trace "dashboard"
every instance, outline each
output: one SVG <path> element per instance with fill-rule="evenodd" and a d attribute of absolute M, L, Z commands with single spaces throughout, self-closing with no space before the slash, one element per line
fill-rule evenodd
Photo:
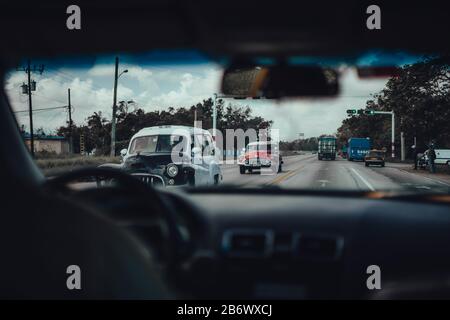
<path fill-rule="evenodd" d="M 368 298 L 375 297 L 382 291 L 370 290 L 367 285 L 371 265 L 379 266 L 383 294 L 400 289 L 419 286 L 437 279 L 448 290 L 443 280 L 450 276 L 450 211 L 448 205 L 362 197 L 346 197 L 315 195 L 272 194 L 266 190 L 223 192 L 219 190 L 210 192 L 193 191 L 189 193 L 167 191 L 166 195 L 176 205 L 176 211 L 188 221 L 195 216 L 197 228 L 193 233 L 196 242 L 195 249 L 187 260 L 183 263 L 181 279 L 186 293 L 194 298 L 273 299 L 303 299 Z"/>

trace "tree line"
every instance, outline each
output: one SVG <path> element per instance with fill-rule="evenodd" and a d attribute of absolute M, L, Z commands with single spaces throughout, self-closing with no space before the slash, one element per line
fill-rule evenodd
<path fill-rule="evenodd" d="M 450 66 L 448 57 L 428 57 L 422 61 L 399 68 L 398 73 L 387 81 L 386 87 L 366 102 L 364 110 L 395 111 L 395 148 L 399 155 L 400 145 L 400 132 L 404 133 L 407 155 L 412 156 L 412 147 L 416 138 L 418 151 L 421 152 L 427 149 L 432 141 L 438 148 L 450 148 Z M 390 150 L 391 140 L 391 117 L 384 115 L 367 115 L 363 114 L 345 119 L 337 131 L 338 142 L 342 147 L 350 137 L 370 137 L 374 148 L 385 148 Z"/>
<path fill-rule="evenodd" d="M 197 121 L 202 121 L 202 127 L 205 129 L 212 129 L 213 100 L 210 98 L 188 108 L 182 107 L 176 108 L 170 107 L 166 110 L 158 110 L 146 112 L 141 107 L 129 112 L 127 105 L 123 103 L 118 105 L 117 113 L 116 134 L 116 153 L 118 154 L 121 149 L 127 148 L 130 138 L 141 129 L 147 127 L 165 125 L 178 125 L 193 126 L 195 117 L 195 113 L 197 113 Z M 73 144 L 73 153 L 80 153 L 80 135 L 84 137 L 85 152 L 92 153 L 96 155 L 108 155 L 110 151 L 111 139 L 111 121 L 108 119 L 100 111 L 94 113 L 87 118 L 85 123 L 80 125 L 72 125 L 72 131 L 68 125 L 62 126 L 57 130 L 57 134 L 68 138 L 71 132 Z M 259 116 L 253 116 L 250 106 L 239 106 L 232 103 L 225 104 L 222 99 L 218 99 L 216 103 L 217 119 L 217 129 L 220 130 L 242 128 L 244 131 L 251 128 L 256 130 L 263 129 L 269 129 L 273 122 L 264 118 Z"/>
<path fill-rule="evenodd" d="M 285 151 L 314 151 L 318 149 L 318 138 L 316 137 L 312 137 L 310 138 L 302 139 L 298 139 L 291 141 L 280 141 L 279 146 L 280 150 Z"/>

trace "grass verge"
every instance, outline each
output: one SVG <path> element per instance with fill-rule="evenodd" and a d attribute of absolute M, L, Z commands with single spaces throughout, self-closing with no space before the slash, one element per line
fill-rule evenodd
<path fill-rule="evenodd" d="M 74 156 L 72 157 L 57 158 L 41 159 L 35 159 L 36 163 L 42 171 L 45 176 L 51 176 L 59 174 L 63 172 L 74 170 L 74 169 L 86 166 L 97 166 L 101 164 L 108 163 L 120 163 L 120 157 L 96 156 Z"/>

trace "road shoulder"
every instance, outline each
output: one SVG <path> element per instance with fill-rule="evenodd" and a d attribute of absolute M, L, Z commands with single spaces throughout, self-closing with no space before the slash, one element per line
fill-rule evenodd
<path fill-rule="evenodd" d="M 428 179 L 441 184 L 448 186 L 450 186 L 450 174 L 449 174 L 445 172 L 438 172 L 433 174 L 428 171 L 419 169 L 415 170 L 412 166 L 412 164 L 396 163 L 387 163 L 386 166 L 389 167 L 397 169 L 408 173 L 413 174 L 422 178 Z M 438 168 L 442 170 L 447 169 L 445 168 Z"/>

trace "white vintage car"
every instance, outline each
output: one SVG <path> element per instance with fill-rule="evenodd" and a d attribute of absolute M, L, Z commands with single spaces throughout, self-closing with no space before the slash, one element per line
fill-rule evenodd
<path fill-rule="evenodd" d="M 446 165 L 450 166 L 450 149 L 435 149 L 436 158 L 435 161 L 435 165 Z M 428 150 L 423 153 L 424 154 L 418 155 L 418 166 L 424 169 L 428 166 Z"/>
<path fill-rule="evenodd" d="M 156 186 L 172 186 L 189 185 L 193 186 L 206 185 L 218 185 L 223 179 L 218 157 L 218 153 L 211 135 L 209 131 L 198 128 L 183 126 L 166 126 L 144 127 L 131 138 L 128 148 L 121 150 L 122 162 L 119 168 L 138 177 L 142 180 Z"/>

